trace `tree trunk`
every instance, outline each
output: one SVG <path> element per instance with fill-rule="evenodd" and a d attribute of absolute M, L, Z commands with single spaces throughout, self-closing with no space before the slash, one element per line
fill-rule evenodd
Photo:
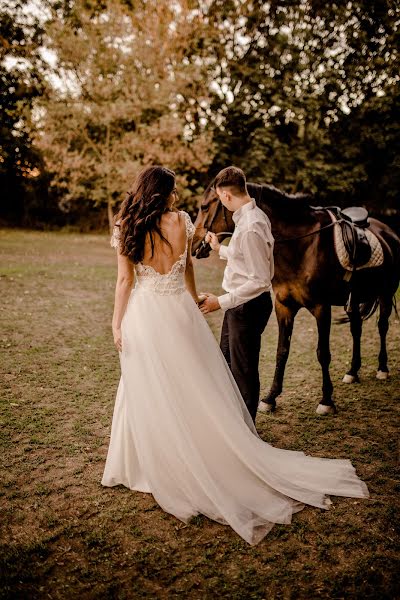
<path fill-rule="evenodd" d="M 111 201 L 108 201 L 107 204 L 107 212 L 108 220 L 110 235 L 112 235 L 113 227 L 114 216 L 113 211 L 112 205 Z"/>
<path fill-rule="evenodd" d="M 110 170 L 111 166 L 110 165 L 110 125 L 108 122 L 106 130 L 106 181 L 107 208 L 108 220 L 109 225 L 110 235 L 112 235 L 113 225 L 113 217 L 114 217 L 112 208 L 112 204 L 110 200 L 110 184 L 109 186 Z"/>

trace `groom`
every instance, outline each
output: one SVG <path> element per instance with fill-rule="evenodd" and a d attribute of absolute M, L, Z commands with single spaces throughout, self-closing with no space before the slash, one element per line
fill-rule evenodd
<path fill-rule="evenodd" d="M 200 306 L 201 311 L 205 314 L 222 308 L 225 312 L 221 335 L 221 349 L 234 377 L 252 418 L 255 422 L 259 400 L 260 385 L 258 369 L 261 337 L 272 311 L 271 290 L 271 282 L 274 272 L 273 248 L 274 242 L 269 219 L 248 194 L 245 175 L 241 169 L 231 166 L 220 171 L 214 180 L 214 187 L 221 202 L 233 215 L 235 227 L 229 246 L 221 245 L 214 233 L 208 232 L 205 238 L 213 250 L 217 251 L 221 259 L 227 260 L 222 286 L 226 293 L 218 297 L 209 293 Z"/>

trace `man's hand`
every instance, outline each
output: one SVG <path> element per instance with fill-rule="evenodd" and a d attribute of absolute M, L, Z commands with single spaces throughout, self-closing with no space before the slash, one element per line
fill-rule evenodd
<path fill-rule="evenodd" d="M 206 297 L 203 301 L 200 306 L 200 309 L 203 314 L 206 314 L 217 310 L 221 308 L 218 299 L 218 297 L 212 294 L 206 294 L 205 293 Z"/>
<path fill-rule="evenodd" d="M 218 236 L 215 233 L 211 232 L 207 232 L 205 239 L 206 242 L 209 243 L 212 249 L 218 252 L 220 248 L 220 244 L 218 240 Z"/>

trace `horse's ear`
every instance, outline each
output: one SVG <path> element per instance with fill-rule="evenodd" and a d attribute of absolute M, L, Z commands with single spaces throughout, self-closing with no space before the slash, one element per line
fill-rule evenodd
<path fill-rule="evenodd" d="M 213 180 L 207 187 L 204 193 L 203 192 L 203 197 L 200 203 L 200 206 L 204 208 L 209 206 L 210 205 L 212 201 L 216 200 L 217 198 L 216 192 L 213 186 Z"/>
<path fill-rule="evenodd" d="M 215 178 L 213 178 L 209 183 L 206 188 L 203 194 L 203 199 L 206 200 L 209 195 L 210 191 L 213 189 L 214 185 Z"/>

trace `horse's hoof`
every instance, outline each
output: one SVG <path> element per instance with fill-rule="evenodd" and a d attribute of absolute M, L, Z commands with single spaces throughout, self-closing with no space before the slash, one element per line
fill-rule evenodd
<path fill-rule="evenodd" d="M 326 405 L 320 404 L 317 406 L 316 413 L 319 415 L 323 416 L 327 415 L 334 414 L 336 413 L 336 409 L 334 405 Z"/>
<path fill-rule="evenodd" d="M 388 379 L 389 375 L 389 372 L 385 371 L 378 370 L 376 374 L 376 378 L 379 380 L 384 380 Z"/>
<path fill-rule="evenodd" d="M 265 413 L 275 412 L 274 411 L 277 405 L 268 403 L 261 401 L 260 400 L 258 407 L 258 412 Z"/>
<path fill-rule="evenodd" d="M 357 375 L 352 375 L 348 373 L 346 373 L 343 378 L 343 383 L 350 384 L 355 383 L 359 383 L 359 379 Z"/>

